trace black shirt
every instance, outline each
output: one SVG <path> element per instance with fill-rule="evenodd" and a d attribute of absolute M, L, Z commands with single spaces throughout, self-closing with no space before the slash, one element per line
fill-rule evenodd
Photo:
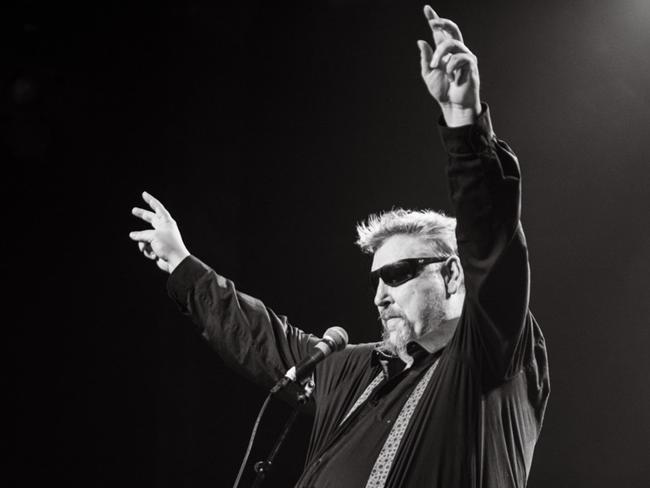
<path fill-rule="evenodd" d="M 435 359 L 440 361 L 402 439 L 385 486 L 398 488 L 525 487 L 549 394 L 549 378 L 544 338 L 529 309 L 529 272 L 527 247 L 520 221 L 520 174 L 517 159 L 507 145 L 494 137 L 486 105 L 475 125 L 456 128 L 439 127 L 449 158 L 448 173 L 451 196 L 457 219 L 457 241 L 465 278 L 466 298 L 456 330 L 446 347 L 430 351 L 414 343 L 408 345 L 415 360 L 411 368 L 380 359 L 376 343 L 352 345 L 318 365 L 315 372 L 315 417 L 305 469 L 297 487 L 364 488 L 367 478 L 397 416 L 415 386 Z M 173 271 L 168 283 L 169 292 L 184 312 L 201 326 L 204 336 L 229 364 L 268 389 L 309 351 L 318 339 L 289 324 L 285 316 L 278 316 L 258 300 L 236 290 L 234 284 L 193 257 L 188 257 Z M 383 367 L 390 373 L 363 404 L 343 422 L 350 409 Z"/>

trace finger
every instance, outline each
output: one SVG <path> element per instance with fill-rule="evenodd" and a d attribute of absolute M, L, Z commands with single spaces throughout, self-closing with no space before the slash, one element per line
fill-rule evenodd
<path fill-rule="evenodd" d="M 421 64 L 421 72 L 423 77 L 427 76 L 432 70 L 430 67 L 431 60 L 433 55 L 433 50 L 429 44 L 425 41 L 419 40 L 418 42 L 418 46 L 420 50 Z"/>
<path fill-rule="evenodd" d="M 451 75 L 457 69 L 459 69 L 467 65 L 470 65 L 475 62 L 475 58 L 472 54 L 464 53 L 452 54 L 446 64 L 446 74 Z"/>
<path fill-rule="evenodd" d="M 443 41 L 447 38 L 447 35 L 443 29 L 435 28 L 430 24 L 435 21 L 439 18 L 436 12 L 427 4 L 424 8 L 424 14 L 428 22 L 432 32 L 434 46 Z"/>
<path fill-rule="evenodd" d="M 155 215 L 153 212 L 143 209 L 136 207 L 135 206 L 132 210 L 132 214 L 137 217 L 151 224 L 153 223 L 153 218 L 154 220 Z"/>
<path fill-rule="evenodd" d="M 157 266 L 162 270 L 166 272 L 169 272 L 169 267 L 168 263 L 161 259 L 158 259 L 156 262 Z"/>
<path fill-rule="evenodd" d="M 155 237 L 155 230 L 149 229 L 150 230 L 136 231 L 129 232 L 129 236 L 132 240 L 137 241 L 152 242 Z"/>
<path fill-rule="evenodd" d="M 463 42 L 463 38 L 458 25 L 454 22 L 448 19 L 436 18 L 429 20 L 429 24 L 432 30 L 437 29 L 441 29 L 451 37 L 451 38 L 460 42 Z"/>
<path fill-rule="evenodd" d="M 170 214 L 159 200 L 158 200 L 150 194 L 146 192 L 142 192 L 142 196 L 146 203 L 157 213 L 159 213 L 165 217 L 171 219 L 171 215 Z"/>
<path fill-rule="evenodd" d="M 158 258 L 158 257 L 155 253 L 151 248 L 150 244 L 145 242 L 138 242 L 138 247 L 141 252 L 149 259 L 154 260 Z"/>
<path fill-rule="evenodd" d="M 462 43 L 456 40 L 452 39 L 448 39 L 437 45 L 436 50 L 434 51 L 430 65 L 432 69 L 439 68 L 439 65 L 442 58 L 448 54 L 465 53 L 471 53 L 467 47 Z"/>
<path fill-rule="evenodd" d="M 472 55 L 468 54 L 455 54 L 450 56 L 445 68 L 447 77 L 450 81 L 459 84 L 464 84 L 471 70 L 472 63 L 475 62 Z"/>
<path fill-rule="evenodd" d="M 427 20 L 431 21 L 432 20 L 440 18 L 430 5 L 425 5 L 424 8 L 424 14 L 427 19 Z"/>

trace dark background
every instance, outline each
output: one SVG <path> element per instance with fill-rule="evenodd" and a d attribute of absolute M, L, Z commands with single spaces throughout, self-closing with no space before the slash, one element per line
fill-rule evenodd
<path fill-rule="evenodd" d="M 131 2 L 70 3 L 23 1 L 2 8 L 1 134 L 4 307 L 4 358 L 11 373 L 2 380 L 9 412 L 4 414 L 11 486 L 32 486 L 41 479 L 70 486 L 122 486 L 189 487 L 231 486 L 264 392 L 228 370 L 166 296 L 165 275 L 139 254 L 127 232 L 144 227 L 129 214 L 144 189 L 159 197 L 176 217 L 189 250 L 302 328 L 319 334 L 333 324 L 345 326 L 354 342 L 376 340 L 379 330 L 366 281 L 370 260 L 354 247 L 354 225 L 369 213 L 396 206 L 450 210 L 444 176 L 444 156 L 436 130 L 438 111 L 420 79 L 417 39 L 430 39 L 420 1 L 246 2 L 237 7 L 193 0 L 138 8 Z M 456 20 L 480 63 L 483 99 L 490 103 L 496 132 L 518 151 L 524 179 L 523 218 L 530 249 L 533 281 L 531 306 L 545 332 L 551 359 L 552 396 L 530 475 L 529 487 L 646 487 L 650 482 L 647 458 L 650 420 L 648 370 L 649 182 L 650 6 L 645 0 L 525 2 L 442 1 L 433 5 L 441 15 Z M 302 418 L 285 446 L 269 486 L 286 486 L 299 475 L 310 427 L 309 418 Z M 263 458 L 290 410 L 275 403 L 265 420 L 251 460 Z"/>

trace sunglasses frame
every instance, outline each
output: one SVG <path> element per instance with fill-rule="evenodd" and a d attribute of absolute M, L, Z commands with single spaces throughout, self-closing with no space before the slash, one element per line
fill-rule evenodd
<path fill-rule="evenodd" d="M 438 263 L 447 261 L 452 256 L 439 257 L 430 257 L 408 258 L 402 259 L 385 265 L 375 270 L 370 273 L 370 284 L 373 291 L 377 290 L 380 278 L 387 286 L 396 287 L 418 276 L 427 264 Z M 397 280 L 391 279 L 387 275 L 392 269 L 406 265 L 406 271 L 403 277 Z"/>

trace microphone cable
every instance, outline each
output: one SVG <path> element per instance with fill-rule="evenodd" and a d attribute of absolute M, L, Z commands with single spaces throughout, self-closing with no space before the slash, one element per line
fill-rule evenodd
<path fill-rule="evenodd" d="M 236 479 L 233 488 L 238 488 L 243 473 L 252 449 L 252 446 L 259 426 L 263 415 L 272 396 L 274 392 L 270 392 L 267 396 L 259 412 L 251 433 L 250 439 L 241 465 Z"/>

